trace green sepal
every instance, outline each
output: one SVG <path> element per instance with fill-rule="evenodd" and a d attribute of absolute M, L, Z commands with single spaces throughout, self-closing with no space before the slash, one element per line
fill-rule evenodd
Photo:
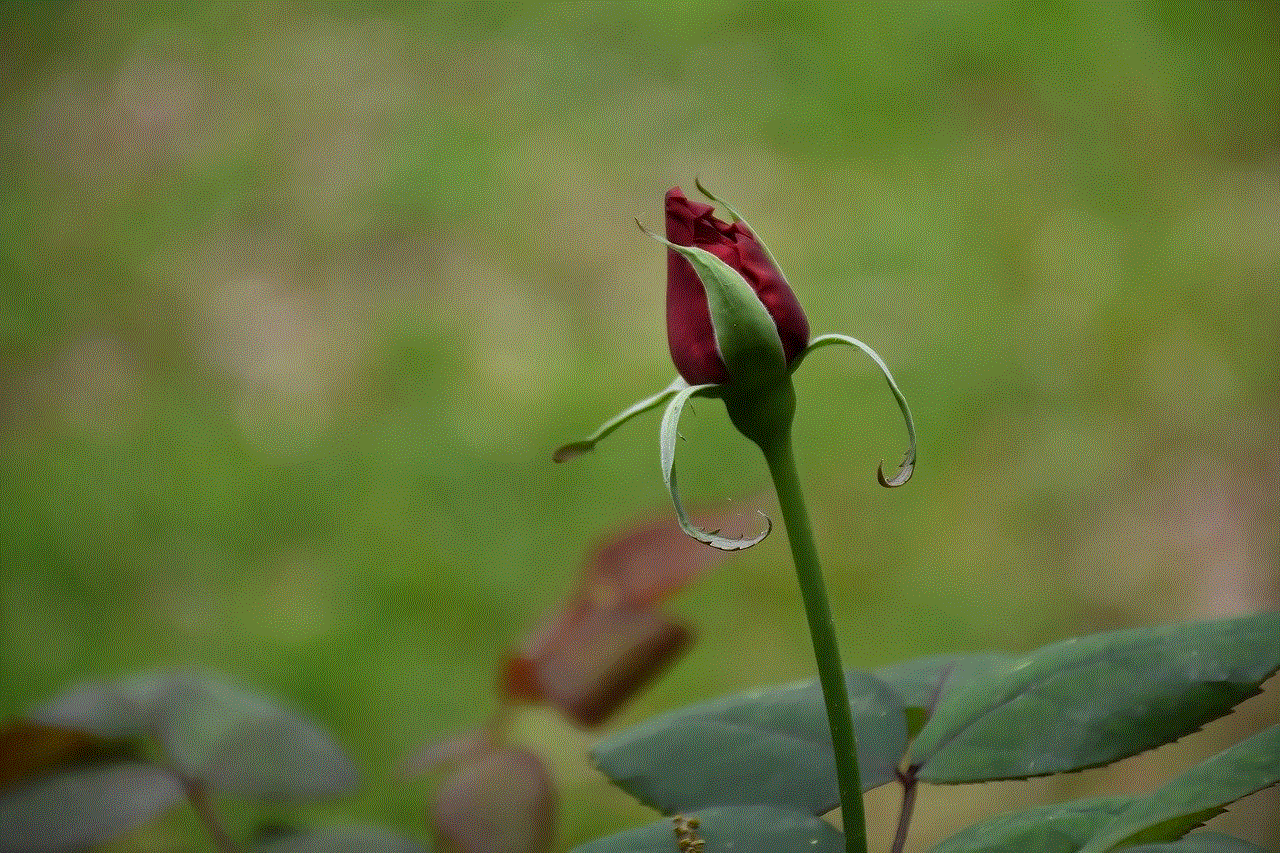
<path fill-rule="evenodd" d="M 787 364 L 784 350 L 775 321 L 751 285 L 734 269 L 714 254 L 698 247 L 677 245 L 641 226 L 641 230 L 648 235 L 684 257 L 694 269 L 704 287 L 717 348 L 730 376 L 729 384 L 751 386 L 775 384 L 787 375 Z"/>
<path fill-rule="evenodd" d="M 715 204 L 728 211 L 733 221 L 740 223 L 749 230 L 773 266 L 786 282 L 786 278 L 776 258 L 765 243 L 740 213 L 728 203 L 713 194 L 701 183 L 699 178 L 695 178 L 695 186 L 703 195 Z"/>
<path fill-rule="evenodd" d="M 681 377 L 677 377 L 671 384 L 657 394 L 641 400 L 621 412 L 601 425 L 594 434 L 583 440 L 563 445 L 554 452 L 553 457 L 554 462 L 564 462 L 594 449 L 596 444 L 627 421 L 664 403 L 680 390 L 689 387 L 687 382 Z"/>
<path fill-rule="evenodd" d="M 904 418 L 908 434 L 909 446 L 897 473 L 891 477 L 885 476 L 882 459 L 877 471 L 877 478 L 881 485 L 887 488 L 891 488 L 903 485 L 910 479 L 916 462 L 917 450 L 917 441 L 914 423 L 907 401 L 897 385 L 888 367 L 881 357 L 869 346 L 861 341 L 849 336 L 838 334 L 826 334 L 813 339 L 804 350 L 797 355 L 791 366 L 792 373 L 796 370 L 807 355 L 817 349 L 834 344 L 843 344 L 858 348 L 871 358 L 881 370 Z"/>
<path fill-rule="evenodd" d="M 662 418 L 660 436 L 660 456 L 663 478 L 672 499 L 681 528 L 688 536 L 718 549 L 728 551 L 741 550 L 757 544 L 767 536 L 771 529 L 771 521 L 765 516 L 766 528 L 755 537 L 730 538 L 700 529 L 692 523 L 682 505 L 679 495 L 674 467 L 675 450 L 679 437 L 678 429 L 680 417 L 686 403 L 694 396 L 707 397 L 718 396 L 721 385 L 705 384 L 685 388 L 677 392 L 671 400 Z"/>

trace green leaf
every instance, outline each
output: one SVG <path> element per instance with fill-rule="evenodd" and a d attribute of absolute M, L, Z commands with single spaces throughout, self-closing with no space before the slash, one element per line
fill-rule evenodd
<path fill-rule="evenodd" d="M 718 805 L 767 804 L 822 814 L 838 805 L 838 791 L 825 706 L 818 683 L 813 681 L 727 696 L 665 714 L 599 743 L 591 753 L 600 770 L 626 792 L 666 814 Z M 846 677 L 859 753 L 863 790 L 869 790 L 893 779 L 905 748 L 905 721 L 897 699 L 881 682 L 862 672 L 849 672 Z"/>
<path fill-rule="evenodd" d="M 426 853 L 426 849 L 415 842 L 397 834 L 378 827 L 366 826 L 345 826 L 324 828 L 290 834 L 253 847 L 254 853 Z"/>
<path fill-rule="evenodd" d="M 1110 797 L 1088 799 L 1036 807 L 1028 810 L 1000 815 L 970 827 L 931 848 L 931 853 L 1075 853 L 1102 826 L 1126 809 L 1134 801 L 1133 797 Z"/>
<path fill-rule="evenodd" d="M 1280 782 L 1280 724 L 1260 732 L 1190 769 L 1146 797 L 1136 801 L 1106 824 L 1079 853 L 1101 853 L 1128 844 L 1164 840 L 1173 840 L 1235 800 Z"/>
<path fill-rule="evenodd" d="M 677 377 L 671 384 L 661 391 L 632 405 L 607 421 L 586 439 L 564 445 L 556 450 L 552 457 L 555 462 L 564 462 L 594 449 L 596 444 L 627 421 L 664 403 L 679 391 L 689 386 L 683 378 Z"/>
<path fill-rule="evenodd" d="M 125 762 L 102 767 L 94 767 L 52 774 L 5 790 L 0 796 L 0 851 L 7 853 L 38 853 L 73 850 L 104 841 L 135 828 L 172 807 L 184 798 L 181 782 L 167 770 L 147 763 Z"/>
<path fill-rule="evenodd" d="M 1245 840 L 1213 832 L 1198 832 L 1171 842 L 1123 847 L 1125 853 L 1269 853 L 1265 849 Z"/>
<path fill-rule="evenodd" d="M 166 700 L 171 677 L 161 672 L 148 672 L 115 680 L 93 680 L 76 685 L 33 711 L 31 718 L 39 723 L 87 733 L 106 739 L 121 739 L 143 736 L 151 731 Z"/>
<path fill-rule="evenodd" d="M 304 717 L 270 700 L 248 693 L 207 674 L 153 671 L 115 681 L 93 681 L 74 687 L 32 713 L 36 721 L 111 738 L 150 736 L 158 738 L 175 771 L 219 791 L 273 799 L 298 800 L 345 792 L 355 786 L 356 769 L 333 739 Z"/>
<path fill-rule="evenodd" d="M 899 471 L 892 477 L 885 477 L 882 460 L 877 471 L 877 478 L 881 485 L 890 488 L 903 485 L 910 479 L 916 463 L 917 453 L 917 441 L 914 423 L 907 401 L 895 381 L 886 363 L 869 345 L 855 338 L 840 334 L 827 334 L 812 339 L 806 348 L 796 356 L 791 365 L 793 374 L 804 359 L 815 350 L 828 346 L 837 344 L 855 347 L 868 355 L 880 369 L 903 416 L 908 434 L 909 446 L 899 467 Z"/>
<path fill-rule="evenodd" d="M 1118 817 L 1142 801 L 1135 795 L 1085 799 L 1063 803 L 1044 805 L 1022 811 L 1003 814 L 971 826 L 932 848 L 930 853 L 1075 853 Z M 1182 816 L 1164 826 L 1165 834 L 1158 837 L 1166 839 L 1178 838 L 1221 810 L 1215 809 L 1212 813 Z"/>
<path fill-rule="evenodd" d="M 177 679 L 172 685 L 157 730 L 175 769 L 217 791 L 275 800 L 300 801 L 352 791 L 358 779 L 355 767 L 335 741 L 326 733 L 300 715 L 271 701 L 211 679 Z"/>
<path fill-rule="evenodd" d="M 1053 644 L 978 677 L 944 698 L 913 744 L 912 762 L 924 782 L 955 783 L 1027 777 L 1077 770 L 1111 762 L 1183 737 L 1259 692 L 1259 685 L 1280 667 L 1280 614 L 1272 613 L 1225 620 L 1165 626 L 1094 635 Z"/>
<path fill-rule="evenodd" d="M 1210 820 L 1226 811 L 1224 806 L 1218 805 L 1168 818 L 1146 828 L 1125 840 L 1125 845 L 1169 842 L 1179 839 L 1192 830 L 1205 824 Z"/>
<path fill-rule="evenodd" d="M 875 670 L 873 674 L 894 689 L 902 700 L 908 720 L 908 737 L 914 737 L 927 721 L 933 710 L 941 701 L 976 678 L 1002 666 L 1010 665 L 1011 656 L 1001 653 L 974 653 L 932 656 L 888 665 Z"/>
<path fill-rule="evenodd" d="M 712 385 L 699 385 L 682 389 L 673 396 L 664 414 L 660 429 L 660 458 L 664 480 L 674 505 L 679 523 L 686 534 L 713 547 L 726 551 L 741 550 L 757 544 L 767 536 L 771 529 L 771 523 L 767 517 L 765 530 L 753 537 L 733 538 L 720 536 L 717 532 L 704 531 L 693 524 L 683 507 L 679 495 L 674 464 L 676 446 L 679 440 L 678 425 L 684 406 L 692 396 L 711 394 L 720 386 Z"/>
<path fill-rule="evenodd" d="M 697 835 L 706 842 L 701 853 L 782 853 L 786 851 L 803 851 L 807 853 L 843 853 L 844 836 L 831 825 L 809 814 L 766 806 L 713 808 L 692 813 L 688 817 L 698 822 Z M 679 853 L 675 826 L 672 820 L 666 820 L 590 842 L 574 849 L 573 853 Z"/>

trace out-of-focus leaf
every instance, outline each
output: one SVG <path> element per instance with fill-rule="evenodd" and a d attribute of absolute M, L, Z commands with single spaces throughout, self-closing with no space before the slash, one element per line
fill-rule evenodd
<path fill-rule="evenodd" d="M 356 785 L 356 769 L 331 737 L 297 713 L 206 674 L 183 672 L 149 672 L 117 681 L 92 681 L 73 688 L 33 712 L 33 718 L 43 724 L 66 727 L 111 739 L 149 734 L 159 739 L 174 770 L 215 790 L 273 799 L 297 800 L 345 792 Z"/>
<path fill-rule="evenodd" d="M 1178 776 L 1148 796 L 1136 800 L 1099 830 L 1079 853 L 1100 853 L 1129 844 L 1175 840 L 1235 800 L 1280 782 L 1280 726 L 1273 726 L 1238 743 Z"/>
<path fill-rule="evenodd" d="M 1013 658 L 1005 653 L 976 653 L 933 656 L 896 663 L 879 668 L 873 674 L 894 689 L 902 699 L 908 719 L 908 737 L 915 737 L 939 702 L 976 678 L 990 672 L 1000 666 L 1007 666 Z"/>
<path fill-rule="evenodd" d="M 504 673 L 504 690 L 510 698 L 547 701 L 581 726 L 592 727 L 604 721 L 684 651 L 690 640 L 688 628 L 650 609 L 598 609 L 589 602 L 575 599 L 528 642 L 520 654 L 507 663 Z"/>
<path fill-rule="evenodd" d="M 173 765 L 186 776 L 204 782 L 211 790 L 276 800 L 299 801 L 343 793 L 355 788 L 358 771 L 332 737 L 301 715 L 274 702 L 211 679 L 190 680 L 178 679 L 173 682 L 157 730 Z"/>
<path fill-rule="evenodd" d="M 38 723 L 84 732 L 105 739 L 118 739 L 141 736 L 150 732 L 164 706 L 173 676 L 156 670 L 116 680 L 93 680 L 76 685 L 33 711 L 30 717 Z"/>
<path fill-rule="evenodd" d="M 446 765 L 457 763 L 473 755 L 486 748 L 488 741 L 487 732 L 478 731 L 455 736 L 439 741 L 428 743 L 414 750 L 401 764 L 397 774 L 402 778 L 412 778 L 432 772 Z"/>
<path fill-rule="evenodd" d="M 1214 832 L 1197 832 L 1171 842 L 1131 846 L 1123 847 L 1125 853 L 1270 853 L 1263 848 L 1244 840 Z"/>
<path fill-rule="evenodd" d="M 819 685 L 812 681 L 734 695 L 677 710 L 606 739 L 593 749 L 593 758 L 603 773 L 629 794 L 667 814 L 720 805 L 769 804 L 821 815 L 838 805 L 838 790 L 826 711 Z M 893 779 L 906 746 L 905 720 L 896 696 L 880 681 L 862 672 L 848 672 L 846 679 L 857 740 L 863 788 L 868 790 Z"/>
<path fill-rule="evenodd" d="M 724 560 L 726 554 L 716 549 L 711 549 L 686 535 L 668 514 L 659 518 L 635 524 L 602 543 L 589 558 L 585 567 L 581 592 L 598 607 L 604 609 L 610 607 L 648 608 L 681 589 Z M 735 517 L 723 512 L 718 514 L 702 513 L 708 526 L 716 528 L 726 527 L 735 521 Z"/>
<path fill-rule="evenodd" d="M 698 822 L 697 832 L 705 843 L 701 853 L 782 853 L 786 851 L 803 851 L 807 853 L 841 853 L 845 848 L 844 836 L 832 826 L 808 813 L 762 805 L 718 807 L 695 812 L 687 816 Z M 571 853 L 679 853 L 675 826 L 670 819 L 586 843 L 576 848 Z"/>
<path fill-rule="evenodd" d="M 580 585 L 568 601 L 526 637 L 518 650 L 505 663 L 499 677 L 500 688 L 511 701 L 548 702 L 581 726 L 597 726 L 683 652 L 690 638 L 686 628 L 653 609 L 656 604 L 720 562 L 725 555 L 686 536 L 674 520 L 664 518 L 639 523 L 602 543 L 586 563 Z"/>
<path fill-rule="evenodd" d="M 45 725 L 26 719 L 14 719 L 0 727 L 0 789 L 26 776 L 50 771 L 70 762 L 85 763 L 91 760 L 117 756 L 119 746 L 89 734 L 58 727 Z"/>
<path fill-rule="evenodd" d="M 442 841 L 461 853 L 542 853 L 551 849 L 554 837 L 556 804 L 554 789 L 542 759 L 519 747 L 492 751 L 463 766 L 436 791 L 430 813 L 431 822 Z"/>
<path fill-rule="evenodd" d="M 499 671 L 498 688 L 504 700 L 510 703 L 522 702 L 534 704 L 544 702 L 546 697 L 537 668 L 536 655 L 540 653 L 526 650 L 512 654 L 504 660 Z M 547 654 L 544 650 L 540 654 Z"/>
<path fill-rule="evenodd" d="M 254 853 L 426 853 L 426 849 L 413 841 L 383 828 L 364 826 L 348 826 L 344 827 L 329 827 L 289 834 L 252 847 Z"/>
<path fill-rule="evenodd" d="M 111 765 L 73 770 L 40 777 L 9 788 L 0 794 L 0 853 L 50 853 L 73 850 L 106 840 L 137 827 L 181 801 L 184 795 L 182 784 L 170 772 L 153 765 L 137 762 L 125 762 Z"/>
<path fill-rule="evenodd" d="M 1037 776 L 1106 764 L 1187 735 L 1259 691 L 1259 685 L 1280 667 L 1280 614 L 1270 613 L 1234 619 L 1156 627 L 1075 638 L 1046 647 L 989 672 L 950 694 L 940 703 L 912 746 L 912 760 L 922 780 L 944 784 Z"/>

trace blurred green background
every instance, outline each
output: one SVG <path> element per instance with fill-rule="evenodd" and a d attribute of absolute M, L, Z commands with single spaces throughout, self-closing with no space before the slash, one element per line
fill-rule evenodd
<path fill-rule="evenodd" d="M 168 664 L 210 666 L 298 705 L 334 730 L 365 771 L 361 794 L 302 813 L 309 820 L 386 822 L 422 839 L 426 784 L 395 781 L 390 768 L 417 743 L 476 724 L 491 710 L 495 662 L 567 590 L 586 551 L 604 535 L 665 508 L 653 416 L 618 433 L 592 456 L 556 467 L 549 452 L 671 378 L 663 328 L 664 253 L 631 220 L 660 225 L 662 192 L 698 176 L 747 215 L 784 264 L 817 332 L 844 331 L 875 345 L 893 368 L 919 419 L 922 462 L 910 486 L 889 492 L 874 485 L 875 462 L 901 456 L 899 415 L 873 366 L 851 353 L 823 351 L 800 372 L 798 441 L 847 661 L 862 666 L 946 650 L 1027 649 L 1072 633 L 1276 607 L 1280 448 L 1277 323 L 1280 312 L 1280 16 L 1274 3 L 923 3 L 871 5 L 687 2 L 676 4 L 7 4 L 3 6 L 0 205 L 1 712 L 10 717 L 76 679 Z M 671 608 L 699 626 L 696 648 L 614 725 L 735 689 L 810 676 L 813 665 L 783 538 L 775 536 L 679 597 Z M 1241 721 L 1102 774 L 924 793 L 914 849 L 1005 804 L 1106 790 L 1141 790 L 1276 713 L 1274 695 L 1246 705 Z M 593 773 L 583 756 L 593 737 L 534 709 L 517 720 L 519 736 L 549 757 L 563 793 L 562 846 L 650 818 Z M 767 484 L 763 464 L 710 403 L 685 420 L 680 480 L 692 502 L 740 498 L 746 528 Z M 113 844 L 115 850 L 206 849 L 180 812 Z M 1264 842 L 1270 802 L 1247 804 L 1215 825 Z M 249 827 L 265 813 L 229 802 L 233 826 Z M 870 803 L 881 822 L 895 802 L 882 791 Z"/>

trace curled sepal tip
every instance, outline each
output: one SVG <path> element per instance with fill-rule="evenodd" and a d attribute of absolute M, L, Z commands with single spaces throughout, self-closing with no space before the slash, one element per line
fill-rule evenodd
<path fill-rule="evenodd" d="M 877 470 L 877 480 L 883 487 L 892 488 L 904 485 L 911 477 L 916 463 L 917 449 L 916 433 L 912 416 L 907 401 L 894 380 L 888 367 L 880 356 L 869 346 L 863 342 L 849 336 L 838 334 L 828 334 L 814 338 L 792 363 L 791 368 L 793 372 L 808 354 L 816 349 L 833 344 L 843 344 L 858 348 L 871 358 L 881 370 L 903 416 L 908 433 L 909 445 L 897 472 L 891 478 L 885 475 L 883 459 Z"/>
<path fill-rule="evenodd" d="M 679 420 L 685 405 L 691 397 L 703 395 L 716 389 L 717 385 L 707 384 L 683 388 L 673 395 L 662 418 L 660 436 L 660 454 L 663 478 L 672 499 L 681 528 L 690 537 L 720 550 L 733 551 L 746 549 L 765 539 L 771 530 L 771 521 L 765 516 L 765 529 L 755 536 L 738 538 L 726 537 L 700 529 L 693 524 L 683 507 L 679 495 L 674 464 L 675 451 L 679 436 L 678 431 Z"/>
<path fill-rule="evenodd" d="M 596 442 L 589 440 L 583 440 L 566 444 L 556 449 L 553 454 L 553 461 L 558 463 L 568 461 L 578 456 L 593 450 Z"/>
<path fill-rule="evenodd" d="M 907 457 L 900 463 L 898 471 L 893 477 L 886 477 L 884 470 L 884 460 L 880 462 L 877 469 L 877 481 L 886 488 L 894 488 L 905 484 L 913 474 L 914 468 L 914 458 Z"/>
<path fill-rule="evenodd" d="M 739 212 L 722 199 L 716 196 L 701 183 L 700 177 L 695 177 L 695 186 L 698 191 L 713 203 L 725 209 L 734 221 L 746 224 Z"/>
<path fill-rule="evenodd" d="M 657 394 L 639 401 L 621 412 L 601 425 L 594 434 L 583 440 L 563 445 L 554 452 L 553 457 L 554 462 L 564 462 L 593 450 L 596 444 L 627 421 L 662 404 L 679 391 L 688 387 L 688 383 L 681 377 L 677 377 L 671 384 Z"/>

